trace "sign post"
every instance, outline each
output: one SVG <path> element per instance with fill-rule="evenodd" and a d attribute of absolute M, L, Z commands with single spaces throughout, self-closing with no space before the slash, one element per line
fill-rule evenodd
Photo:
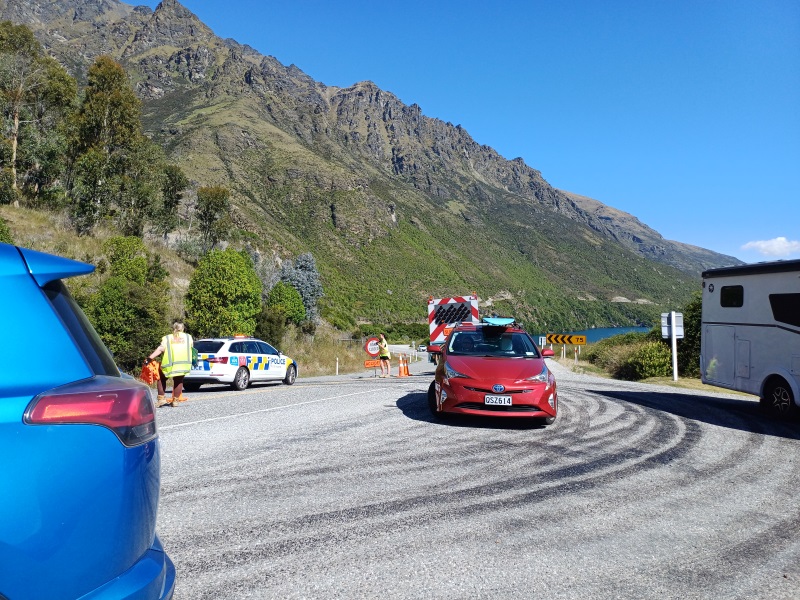
<path fill-rule="evenodd" d="M 666 339 L 668 336 L 671 340 L 673 375 L 673 381 L 678 381 L 677 348 L 677 338 L 684 338 L 683 314 L 673 311 L 669 313 L 662 313 L 661 318 L 662 338 Z"/>
<path fill-rule="evenodd" d="M 380 360 L 375 358 L 380 354 L 379 340 L 380 341 L 378 337 L 371 337 L 366 340 L 364 348 L 367 353 L 372 359 L 365 360 L 364 365 L 365 368 L 374 368 L 374 377 L 377 377 L 377 369 L 380 365 Z"/>

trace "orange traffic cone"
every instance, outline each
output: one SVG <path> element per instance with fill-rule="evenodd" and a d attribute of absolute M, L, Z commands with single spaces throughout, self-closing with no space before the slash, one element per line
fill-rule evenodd
<path fill-rule="evenodd" d="M 399 358 L 398 377 L 409 377 L 408 365 L 406 355 L 400 355 Z"/>

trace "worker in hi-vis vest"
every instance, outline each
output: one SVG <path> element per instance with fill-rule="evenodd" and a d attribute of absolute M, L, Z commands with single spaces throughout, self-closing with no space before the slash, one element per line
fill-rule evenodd
<path fill-rule="evenodd" d="M 173 333 L 162 338 L 161 343 L 150 355 L 145 361 L 145 365 L 162 354 L 160 376 L 157 385 L 158 394 L 157 407 L 168 405 L 173 406 L 177 403 L 188 400 L 182 393 L 184 376 L 190 372 L 192 365 L 192 353 L 193 341 L 192 336 L 184 332 L 184 324 L 176 321 L 173 325 Z M 166 399 L 165 387 L 168 377 L 173 379 L 172 395 L 170 401 Z"/>

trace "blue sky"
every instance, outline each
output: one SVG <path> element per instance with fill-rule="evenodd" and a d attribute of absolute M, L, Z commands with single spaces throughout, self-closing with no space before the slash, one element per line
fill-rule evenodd
<path fill-rule="evenodd" d="M 226 0 L 181 0 L 183 4 L 221 37 L 230 37 L 288 65 L 293 64 L 325 85 L 343 87 L 369 79 L 407 104 L 418 103 L 425 115 L 462 125 L 478 143 L 490 145 L 508 160 L 520 156 L 557 188 L 587 196 L 634 215 L 668 239 L 692 244 L 753 262 L 800 257 L 800 3 L 796 0 L 655 0 L 539 1 L 407 0 L 399 4 L 369 0 Z"/>

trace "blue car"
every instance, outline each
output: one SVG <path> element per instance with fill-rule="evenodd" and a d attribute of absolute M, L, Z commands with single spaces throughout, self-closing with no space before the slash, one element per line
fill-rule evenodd
<path fill-rule="evenodd" d="M 112 356 L 60 280 L 92 272 L 94 266 L 0 242 L 0 331 L 7 344 L 0 376 L 0 600 L 121 599 L 170 599 L 174 592 L 175 569 L 155 533 L 160 484 L 160 454 L 153 402 L 149 388 L 119 371 Z"/>

